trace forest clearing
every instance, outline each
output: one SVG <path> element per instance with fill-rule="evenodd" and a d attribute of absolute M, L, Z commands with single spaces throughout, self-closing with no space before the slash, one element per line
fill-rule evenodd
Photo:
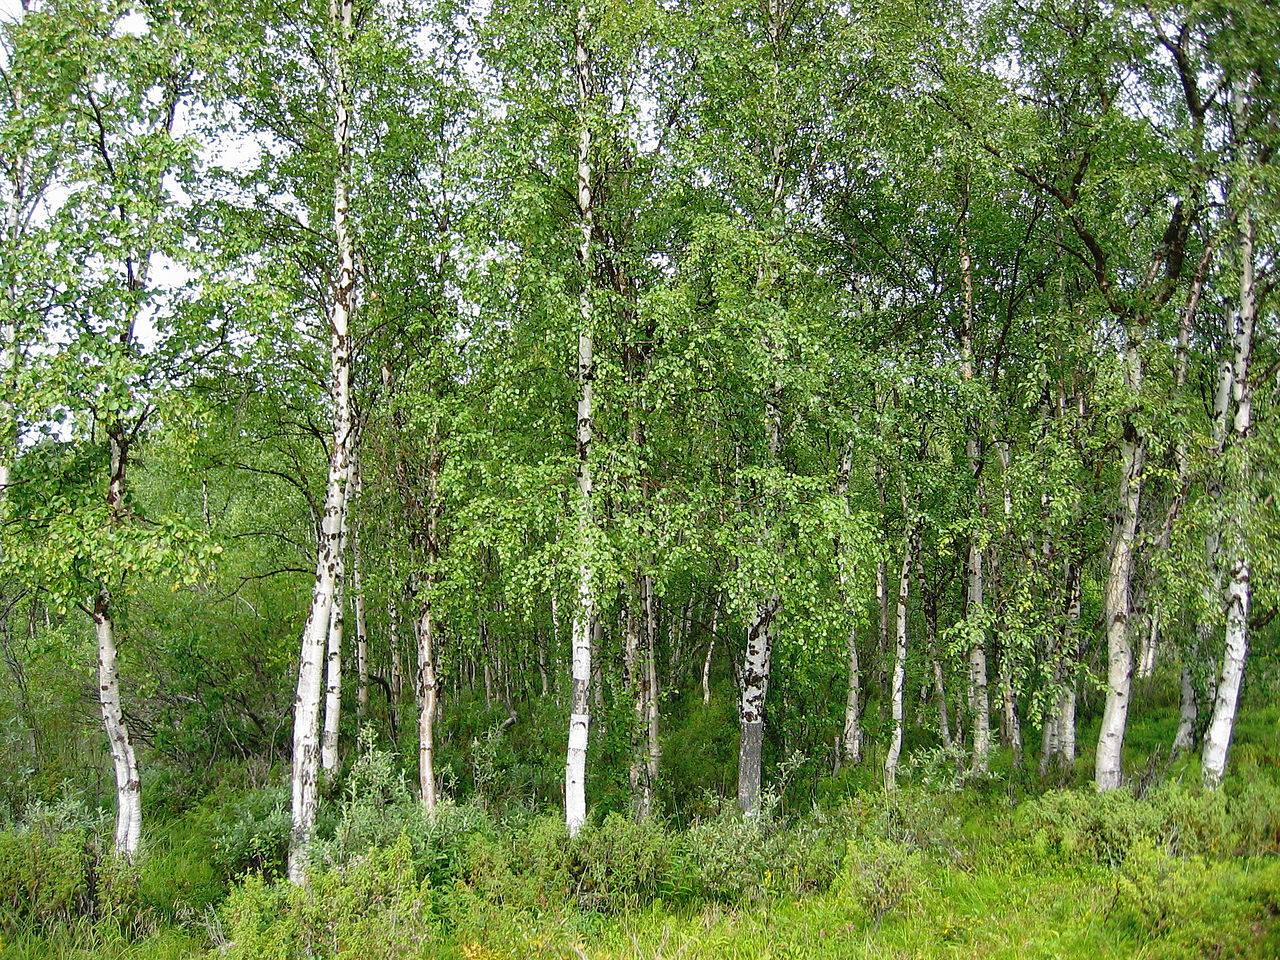
<path fill-rule="evenodd" d="M 0 24 L 0 958 L 694 958 L 1280 956 L 1280 477 L 1280 312 L 1280 8 L 1268 0 L 981 0 L 920 6 L 828 0 L 250 0 L 4 0 Z"/>

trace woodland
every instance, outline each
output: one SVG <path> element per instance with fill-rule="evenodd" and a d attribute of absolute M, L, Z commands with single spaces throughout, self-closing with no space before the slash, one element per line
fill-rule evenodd
<path fill-rule="evenodd" d="M 934 4 L 821 0 L 12 0 L 0 21 L 0 957 L 456 958 L 1267 957 L 1280 955 L 1280 514 L 1274 465 L 1280 442 L 1280 8 L 1271 0 L 941 0 Z"/>

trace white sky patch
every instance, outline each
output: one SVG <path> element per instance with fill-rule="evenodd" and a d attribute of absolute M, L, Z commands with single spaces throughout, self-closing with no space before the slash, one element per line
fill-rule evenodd
<path fill-rule="evenodd" d="M 138 11 L 131 11 L 119 20 L 115 25 L 112 31 L 112 36 L 118 38 L 126 36 L 141 37 L 146 35 L 149 31 L 149 25 L 144 15 Z"/>

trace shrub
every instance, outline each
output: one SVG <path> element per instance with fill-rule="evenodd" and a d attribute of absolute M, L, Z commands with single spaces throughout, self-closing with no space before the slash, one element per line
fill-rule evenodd
<path fill-rule="evenodd" d="M 1143 843 L 1173 854 L 1210 856 L 1257 855 L 1275 852 L 1280 838 L 1280 789 L 1268 781 L 1258 780 L 1246 784 L 1233 796 L 1224 791 L 1203 791 L 1170 784 L 1153 790 L 1140 800 L 1124 789 L 1098 794 L 1087 791 L 1053 791 L 1023 806 L 1018 831 L 1040 855 L 1053 855 L 1069 861 L 1119 865 L 1130 851 Z"/>
<path fill-rule="evenodd" d="M 228 877 L 237 878 L 254 871 L 269 879 L 284 876 L 291 826 L 287 794 L 283 788 L 251 789 L 219 813 L 216 819 L 213 858 L 216 865 Z"/>
<path fill-rule="evenodd" d="M 849 900 L 879 924 L 885 915 L 899 907 L 907 908 L 919 902 L 928 877 L 928 862 L 923 853 L 901 842 L 878 838 L 850 845 L 845 861 L 834 885 L 837 895 Z"/>
<path fill-rule="evenodd" d="M 274 885 L 252 875 L 233 890 L 219 916 L 217 939 L 221 955 L 232 960 L 285 960 L 353 956 L 368 960 L 408 956 L 421 950 L 423 941 L 435 935 L 430 883 L 415 880 L 411 840 L 405 835 L 389 846 L 343 866 L 313 871 L 305 888 L 282 883 Z"/>
<path fill-rule="evenodd" d="M 659 895 L 671 866 L 671 841 L 665 830 L 654 820 L 637 821 L 617 813 L 610 813 L 598 824 L 587 823 L 569 846 L 568 872 L 572 895 L 581 908 L 607 913 L 616 913 L 650 903 Z"/>
<path fill-rule="evenodd" d="M 723 902 L 733 902 L 743 899 L 755 899 L 766 894 L 765 874 L 768 869 L 766 842 L 768 825 L 764 817 L 745 819 L 734 806 L 726 804 L 714 817 L 694 823 L 684 834 L 681 853 L 692 893 L 698 898 Z"/>
<path fill-rule="evenodd" d="M 1242 871 L 1235 865 L 1212 862 L 1201 857 L 1178 858 L 1144 841 L 1133 848 L 1120 871 L 1110 920 L 1128 929 L 1144 946 L 1145 955 L 1171 957 L 1197 956 L 1273 957 L 1280 951 L 1280 865 L 1272 863 Z"/>
<path fill-rule="evenodd" d="M 93 857 L 87 832 L 81 828 L 50 835 L 39 829 L 18 828 L 0 832 L 0 923 L 8 928 L 21 920 L 44 924 L 56 921 L 65 921 L 89 910 L 92 900 L 90 880 Z"/>

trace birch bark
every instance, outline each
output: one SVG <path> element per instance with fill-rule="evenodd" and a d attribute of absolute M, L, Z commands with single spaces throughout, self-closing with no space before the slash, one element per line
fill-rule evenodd
<path fill-rule="evenodd" d="M 970 622 L 971 640 L 968 652 L 969 688 L 969 710 L 973 725 L 972 750 L 972 769 L 975 774 L 987 773 L 990 748 L 990 715 L 986 645 L 986 620 L 983 557 L 982 547 L 977 536 L 970 535 L 966 564 L 966 620 Z M 975 377 L 973 354 L 974 320 L 974 300 L 972 260 L 962 220 L 960 262 L 963 297 L 961 344 L 961 377 L 971 384 Z M 976 482 L 975 496 L 979 511 L 985 513 L 981 455 L 974 420 L 966 438 L 966 454 L 970 471 Z"/>
<path fill-rule="evenodd" d="M 896 611 L 895 651 L 891 692 L 891 715 L 893 731 L 884 765 L 884 778 L 886 789 L 891 790 L 896 789 L 896 779 L 904 732 L 904 701 L 905 669 L 907 653 L 908 602 L 911 571 L 919 541 L 918 531 L 913 521 L 909 518 L 904 487 L 903 498 L 904 516 L 908 525 L 903 546 L 903 557 L 900 571 Z"/>
<path fill-rule="evenodd" d="M 757 603 L 754 617 L 749 628 L 741 678 L 739 775 L 738 790 L 739 807 L 751 818 L 758 813 L 762 776 L 762 753 L 765 705 L 771 669 L 774 624 L 782 600 L 774 589 L 767 598 Z M 766 423 L 770 461 L 776 465 L 781 452 L 781 382 L 775 381 L 772 390 L 766 394 Z M 765 518 L 766 528 L 771 520 Z M 762 511 L 769 508 L 762 504 Z"/>
<path fill-rule="evenodd" d="M 289 879 L 297 885 L 307 882 L 307 850 L 313 834 L 317 810 L 317 779 L 320 756 L 319 727 L 323 674 L 323 657 L 336 587 L 340 534 L 345 508 L 348 438 L 351 429 L 350 390 L 350 321 L 355 304 L 354 246 L 348 223 L 349 210 L 348 183 L 351 161 L 351 90 L 344 53 L 352 34 L 354 0 L 330 0 L 329 14 L 340 49 L 333 52 L 333 134 L 338 159 L 334 179 L 334 228 L 338 254 L 338 273 L 329 316 L 331 340 L 330 378 L 333 430 L 324 509 L 317 553 L 317 566 L 308 615 L 302 636 L 292 742 L 291 813 L 292 824 L 288 862 Z"/>
<path fill-rule="evenodd" d="M 1130 414 L 1125 420 L 1121 448 L 1121 478 L 1119 488 L 1119 509 L 1113 533 L 1104 594 L 1103 615 L 1108 647 L 1108 671 L 1105 703 L 1095 761 L 1095 787 L 1101 791 L 1118 788 L 1123 782 L 1123 743 L 1129 706 L 1134 659 L 1129 633 L 1131 606 L 1131 588 L 1146 446 Z M 1139 396 L 1142 388 L 1141 325 L 1135 322 L 1128 325 L 1128 337 L 1125 350 L 1125 383 L 1133 397 Z"/>
<path fill-rule="evenodd" d="M 357 531 L 352 531 L 352 601 L 355 618 L 356 635 L 357 688 L 356 699 L 358 724 L 362 729 L 368 718 L 370 669 L 369 664 L 367 613 L 363 589 L 361 555 L 359 540 Z"/>
<path fill-rule="evenodd" d="M 717 593 L 713 603 L 710 624 L 710 637 L 702 668 L 701 676 L 702 694 L 704 707 L 709 705 L 711 697 L 710 676 L 713 655 L 716 643 L 720 609 L 722 601 L 722 595 Z"/>
<path fill-rule="evenodd" d="M 578 249 L 581 289 L 579 298 L 578 379 L 580 391 L 577 407 L 577 440 L 580 552 L 576 603 L 572 624 L 572 674 L 568 746 L 566 754 L 565 793 L 566 824 L 571 837 L 577 834 L 586 818 L 585 777 L 590 718 L 592 665 L 591 661 L 592 633 L 597 618 L 592 550 L 594 544 L 593 489 L 591 450 L 594 429 L 593 384 L 595 374 L 593 330 L 592 273 L 592 243 L 594 228 L 594 210 L 592 192 L 592 156 L 591 103 L 593 96 L 591 54 L 588 45 L 590 22 L 585 2 L 578 9 L 575 37 L 575 76 L 578 105 L 579 139 L 577 173 L 577 196 L 580 237 Z"/>
<path fill-rule="evenodd" d="M 345 454 L 348 471 L 344 482 L 336 553 L 334 557 L 334 583 L 327 636 L 325 696 L 321 750 L 321 769 L 327 773 L 333 773 L 339 765 L 339 739 L 342 693 L 342 661 L 345 627 L 345 558 L 347 550 L 347 520 L 349 513 L 349 500 L 354 490 L 353 481 L 354 461 L 349 440 Z M 348 439 L 354 431 L 348 430 Z"/>
<path fill-rule="evenodd" d="M 1256 225 L 1247 201 L 1238 210 L 1240 275 L 1239 300 L 1228 331 L 1232 342 L 1231 397 L 1234 409 L 1231 426 L 1231 448 L 1226 455 L 1226 488 L 1225 535 L 1226 584 L 1223 599 L 1226 606 L 1225 646 L 1212 715 L 1206 734 L 1202 758 L 1202 776 L 1205 787 L 1218 788 L 1225 772 L 1249 640 L 1249 611 L 1251 599 L 1251 559 L 1247 531 L 1250 473 L 1248 443 L 1252 426 L 1252 389 L 1249 379 L 1257 305 L 1255 270 Z M 1242 82 L 1233 90 L 1232 107 L 1238 130 L 1247 126 L 1247 90 Z M 1241 144 L 1241 159 L 1247 164 L 1252 159 L 1248 144 Z"/>
<path fill-rule="evenodd" d="M 136 856 L 140 844 L 142 817 L 141 785 L 138 765 L 121 706 L 114 617 L 109 593 L 105 585 L 100 587 L 92 608 L 98 654 L 99 702 L 114 768 L 117 797 L 117 808 L 114 844 L 117 853 L 127 858 Z M 123 520 L 126 474 L 128 459 L 128 442 L 114 428 L 109 434 L 111 470 L 107 499 L 108 509 L 113 523 Z"/>
<path fill-rule="evenodd" d="M 861 714 L 861 676 L 857 643 L 856 611 L 850 596 L 851 591 L 849 565 L 843 541 L 837 536 L 834 546 L 839 579 L 839 599 L 848 624 L 846 643 L 847 676 L 845 707 L 840 742 L 840 752 L 843 760 L 855 764 L 861 761 L 862 745 Z M 848 493 L 854 450 L 853 439 L 846 441 L 840 464 L 836 492 L 842 511 L 846 518 L 851 514 Z"/>

